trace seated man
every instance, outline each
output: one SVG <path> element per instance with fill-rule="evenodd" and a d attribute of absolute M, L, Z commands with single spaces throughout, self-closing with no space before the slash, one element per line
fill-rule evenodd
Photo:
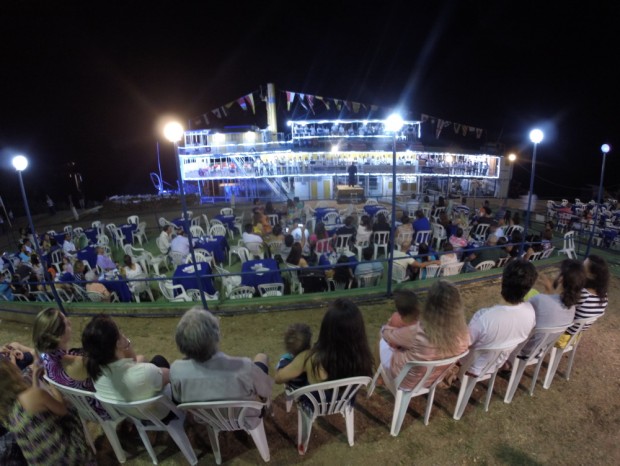
<path fill-rule="evenodd" d="M 98 293 L 102 295 L 102 301 L 106 302 L 110 302 L 111 298 L 111 294 L 109 290 L 102 284 L 98 282 L 98 277 L 96 273 L 91 270 L 85 276 L 86 281 L 88 281 L 85 288 L 87 292 L 94 292 Z"/>
<path fill-rule="evenodd" d="M 184 258 L 188 256 L 190 252 L 189 245 L 189 239 L 185 236 L 185 232 L 182 230 L 180 230 L 175 238 L 171 241 L 170 246 L 170 252 L 176 252 L 181 254 Z"/>
<path fill-rule="evenodd" d="M 253 362 L 248 358 L 232 357 L 219 351 L 220 335 L 219 320 L 208 311 L 195 307 L 186 312 L 177 325 L 175 339 L 178 349 L 186 358 L 174 361 L 170 370 L 170 380 L 173 400 L 178 403 L 227 400 L 252 400 L 263 401 L 270 398 L 274 381 L 268 374 L 268 359 L 266 354 L 258 354 Z M 251 410 L 246 415 L 245 420 L 250 428 L 256 427 L 262 415 L 261 411 Z"/>
<path fill-rule="evenodd" d="M 249 252 L 253 255 L 262 255 L 263 239 L 260 235 L 253 233 L 253 226 L 250 222 L 244 225 L 244 231 L 242 235 L 242 239 Z"/>
<path fill-rule="evenodd" d="M 108 272 L 112 270 L 117 269 L 117 265 L 109 256 L 105 255 L 105 251 L 103 247 L 97 247 L 97 257 L 96 266 L 100 267 L 103 272 Z"/>
<path fill-rule="evenodd" d="M 427 231 L 432 230 L 431 224 L 426 216 L 425 218 L 424 212 L 420 209 L 415 212 L 416 219 L 413 223 L 413 229 L 415 233 L 422 231 Z"/>
<path fill-rule="evenodd" d="M 161 254 L 167 254 L 170 250 L 171 243 L 173 230 L 171 225 L 165 225 L 162 230 L 159 236 L 160 250 Z"/>
<path fill-rule="evenodd" d="M 365 276 L 373 274 L 381 274 L 383 271 L 383 265 L 381 262 L 372 260 L 374 253 L 374 246 L 368 246 L 362 250 L 362 257 L 363 261 L 357 264 L 354 275 L 355 275 L 356 279 L 363 275 Z"/>
<path fill-rule="evenodd" d="M 475 267 L 482 262 L 491 260 L 496 263 L 499 259 L 507 256 L 508 254 L 504 249 L 496 247 L 497 245 L 498 237 L 492 234 L 488 236 L 485 246 L 494 249 L 476 249 L 463 259 L 465 272 L 472 272 L 476 270 Z"/>
<path fill-rule="evenodd" d="M 65 236 L 64 242 L 62 247 L 64 255 L 67 256 L 74 258 L 77 256 L 77 250 L 75 244 L 71 241 L 71 236 L 68 232 Z"/>
<path fill-rule="evenodd" d="M 525 296 L 530 290 L 536 281 L 538 275 L 536 269 L 532 263 L 521 259 L 517 259 L 508 263 L 504 268 L 501 287 L 501 295 L 508 304 L 500 304 L 477 311 L 470 321 L 469 326 L 471 341 L 470 352 L 478 348 L 506 347 L 497 360 L 490 368 L 489 372 L 493 371 L 504 363 L 514 348 L 528 338 L 535 324 L 535 312 L 531 303 L 523 301 Z M 477 377 L 489 361 L 484 356 L 473 362 L 469 369 L 471 374 Z"/>

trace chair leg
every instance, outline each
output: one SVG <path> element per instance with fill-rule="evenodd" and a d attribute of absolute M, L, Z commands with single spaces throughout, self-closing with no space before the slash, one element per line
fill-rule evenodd
<path fill-rule="evenodd" d="M 406 396 L 412 392 L 405 393 L 401 390 L 397 389 L 394 402 L 394 408 L 391 426 L 390 435 L 394 436 L 394 437 L 398 436 L 404 420 L 411 396 Z"/>
<path fill-rule="evenodd" d="M 191 465 L 195 465 L 198 461 L 188 437 L 184 429 L 184 420 L 176 420 L 170 422 L 167 429 L 169 434 L 177 445 L 187 460 Z"/>
<path fill-rule="evenodd" d="M 578 342 L 576 342 L 573 347 L 569 350 L 571 354 L 569 358 L 568 364 L 565 376 L 565 379 L 568 381 L 570 379 L 570 375 L 572 370 L 572 367 L 574 362 L 574 358 L 576 353 L 577 345 Z"/>
<path fill-rule="evenodd" d="M 540 355 L 540 356 L 533 375 L 529 393 L 531 397 L 532 396 L 535 389 L 536 384 L 540 370 L 542 366 L 544 359 L 544 354 Z"/>
<path fill-rule="evenodd" d="M 87 422 L 83 419 L 80 417 L 81 422 L 82 422 L 84 434 L 87 441 L 90 447 L 94 454 L 96 454 L 96 449 L 91 435 L 88 429 Z"/>
<path fill-rule="evenodd" d="M 488 412 L 490 402 L 493 394 L 493 390 L 495 381 L 499 368 L 495 370 L 495 371 L 490 379 L 488 383 L 488 387 L 486 396 L 485 401 L 485 412 Z"/>
<path fill-rule="evenodd" d="M 298 406 L 298 439 L 297 446 L 299 455 L 306 455 L 308 445 L 312 429 L 313 419 L 307 416 L 301 407 Z"/>
<path fill-rule="evenodd" d="M 545 389 L 549 388 L 555 375 L 558 366 L 563 354 L 563 350 L 558 348 L 553 347 L 550 353 L 549 361 L 548 363 L 547 372 L 545 376 L 543 387 Z"/>
<path fill-rule="evenodd" d="M 345 409 L 345 414 L 344 412 L 347 434 L 348 442 L 350 446 L 354 446 L 354 435 L 355 431 L 354 424 L 354 415 L 355 411 L 352 405 L 348 404 L 350 405 Z"/>
<path fill-rule="evenodd" d="M 513 365 L 504 400 L 505 403 L 511 403 L 518 386 L 521 379 L 526 366 L 524 361 L 515 356 L 513 361 Z"/>
<path fill-rule="evenodd" d="M 152 460 L 153 464 L 158 464 L 156 454 L 152 446 L 148 437 L 147 433 L 142 426 L 137 423 L 135 423 L 137 429 L 141 439 L 148 453 Z"/>
<path fill-rule="evenodd" d="M 126 453 L 123 449 L 120 443 L 116 430 L 116 422 L 113 423 L 108 421 L 104 421 L 101 426 L 113 449 L 119 463 L 126 463 Z"/>
<path fill-rule="evenodd" d="M 254 429 L 249 431 L 260 454 L 262 458 L 265 462 L 270 462 L 270 453 L 263 422 L 262 422 Z"/>
<path fill-rule="evenodd" d="M 436 383 L 430 390 L 427 397 L 427 405 L 425 411 L 424 424 L 427 425 L 429 424 L 430 415 L 431 413 L 434 400 L 435 391 L 436 387 Z"/>
<path fill-rule="evenodd" d="M 461 385 L 454 413 L 452 418 L 459 421 L 467 405 L 467 403 L 472 393 L 476 383 L 476 379 L 466 375 L 464 375 L 461 381 Z"/>

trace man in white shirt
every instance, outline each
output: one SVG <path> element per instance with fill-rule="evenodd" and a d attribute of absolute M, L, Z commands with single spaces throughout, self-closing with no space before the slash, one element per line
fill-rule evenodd
<path fill-rule="evenodd" d="M 77 253 L 77 251 L 74 243 L 72 242 L 70 234 L 66 234 L 65 237 L 63 244 L 63 252 L 65 256 L 74 257 L 76 257 Z"/>
<path fill-rule="evenodd" d="M 535 312 L 531 303 L 522 301 L 537 280 L 537 272 L 533 263 L 520 259 L 508 262 L 504 269 L 501 288 L 501 295 L 508 304 L 497 305 L 477 311 L 470 321 L 469 326 L 471 342 L 470 351 L 480 348 L 505 348 L 496 361 L 487 369 L 487 373 L 495 370 L 505 362 L 515 347 L 528 338 L 535 324 Z M 488 357 L 482 356 L 472 363 L 468 371 L 472 374 L 477 376 L 489 362 Z"/>
<path fill-rule="evenodd" d="M 159 236 L 159 240 L 160 246 L 159 246 L 161 254 L 167 254 L 170 250 L 171 243 L 172 237 L 172 227 L 169 225 L 165 225 L 162 230 Z"/>
<path fill-rule="evenodd" d="M 242 235 L 242 239 L 245 245 L 251 254 L 255 256 L 257 255 L 261 255 L 262 251 L 263 243 L 263 239 L 260 235 L 253 233 L 253 227 L 251 223 L 247 223 L 244 227 L 244 231 Z"/>
<path fill-rule="evenodd" d="M 170 246 L 170 252 L 176 252 L 182 254 L 185 258 L 189 253 L 189 241 L 185 234 L 184 230 L 180 230 L 175 238 L 171 241 Z"/>

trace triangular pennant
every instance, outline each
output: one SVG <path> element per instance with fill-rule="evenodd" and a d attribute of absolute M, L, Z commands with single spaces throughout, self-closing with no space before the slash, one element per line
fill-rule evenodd
<path fill-rule="evenodd" d="M 353 110 L 354 113 L 358 113 L 360 108 L 360 103 L 356 102 L 353 102 L 351 103 Z"/>
<path fill-rule="evenodd" d="M 310 95 L 306 95 L 306 98 L 308 102 L 310 108 L 313 114 L 314 114 L 314 108 L 313 110 L 314 102 L 314 96 Z"/>
<path fill-rule="evenodd" d="M 220 109 L 221 111 L 224 116 L 227 116 L 227 114 L 226 110 L 224 106 L 220 107 Z M 232 106 L 232 103 L 231 104 Z"/>
<path fill-rule="evenodd" d="M 467 134 L 469 127 L 466 125 L 462 125 L 462 136 L 467 136 Z"/>
<path fill-rule="evenodd" d="M 320 96 L 316 96 L 316 99 L 320 100 L 325 106 L 327 110 L 331 110 L 330 109 L 329 101 L 326 99 L 322 99 L 324 98 Z"/>
<path fill-rule="evenodd" d="M 225 108 L 228 109 L 229 109 L 233 106 L 236 101 L 232 101 L 230 102 L 226 104 L 225 103 Z"/>
<path fill-rule="evenodd" d="M 339 99 L 333 99 L 335 104 L 336 108 L 340 111 L 342 107 L 342 105 Z"/>
<path fill-rule="evenodd" d="M 287 110 L 290 111 L 291 105 L 291 104 L 294 100 L 295 96 L 295 92 L 286 91 L 287 99 Z"/>
<path fill-rule="evenodd" d="M 437 120 L 436 132 L 436 136 L 437 140 L 439 138 L 441 133 L 444 126 L 444 120 L 440 119 Z"/>
<path fill-rule="evenodd" d="M 303 93 L 298 93 L 300 103 L 304 109 L 308 110 L 308 108 L 305 104 L 304 102 L 305 94 Z"/>
<path fill-rule="evenodd" d="M 429 120 L 429 115 L 425 114 L 421 114 L 421 122 L 425 122 Z"/>
<path fill-rule="evenodd" d="M 345 106 L 347 109 L 347 110 L 351 111 L 350 104 L 348 101 L 344 100 L 343 102 Z"/>
<path fill-rule="evenodd" d="M 205 113 L 204 115 L 203 113 L 203 118 L 206 125 L 209 125 L 210 123 L 208 116 L 209 115 Z"/>
<path fill-rule="evenodd" d="M 237 102 L 244 111 L 247 111 L 247 105 L 244 97 L 240 97 L 242 98 L 237 99 Z"/>
<path fill-rule="evenodd" d="M 476 128 L 476 138 L 479 139 L 481 138 L 483 131 L 483 129 L 481 128 Z"/>
<path fill-rule="evenodd" d="M 252 93 L 251 93 L 247 95 L 246 94 L 245 99 L 250 106 L 250 107 L 252 111 L 254 115 L 255 113 L 255 107 L 253 95 Z"/>
<path fill-rule="evenodd" d="M 460 130 L 461 126 L 462 125 L 458 123 L 454 123 L 453 127 L 454 129 L 455 134 L 458 134 Z"/>
<path fill-rule="evenodd" d="M 217 109 L 212 110 L 212 114 L 213 112 L 217 117 L 221 119 L 221 113 L 219 108 Z"/>

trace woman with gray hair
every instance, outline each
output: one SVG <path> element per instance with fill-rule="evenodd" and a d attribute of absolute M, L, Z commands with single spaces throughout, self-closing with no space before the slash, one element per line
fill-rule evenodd
<path fill-rule="evenodd" d="M 175 339 L 178 348 L 187 358 L 178 360 L 171 365 L 170 378 L 173 400 L 178 403 L 209 401 L 267 399 L 271 395 L 273 380 L 268 374 L 268 356 L 261 353 L 254 358 L 254 362 L 247 358 L 229 356 L 219 350 L 220 335 L 219 320 L 209 312 L 195 306 L 186 312 L 177 325 Z"/>

